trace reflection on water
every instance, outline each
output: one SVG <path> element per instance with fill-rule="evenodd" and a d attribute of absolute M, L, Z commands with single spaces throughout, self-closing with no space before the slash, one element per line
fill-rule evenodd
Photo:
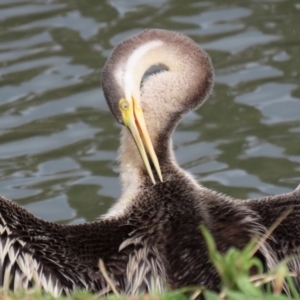
<path fill-rule="evenodd" d="M 291 191 L 300 181 L 300 59 L 299 29 L 300 1 L 227 1 L 213 0 L 204 2 L 192 1 L 143 1 L 60 1 L 37 2 L 30 0 L 2 0 L 0 4 L 0 152 L 0 194 L 15 200 L 36 215 L 48 220 L 64 223 L 75 223 L 93 220 L 106 211 L 119 194 L 117 155 L 119 128 L 108 110 L 99 85 L 100 71 L 113 46 L 132 34 L 149 27 L 172 29 L 188 34 L 208 51 L 212 58 L 216 74 L 216 85 L 210 100 L 199 110 L 185 117 L 174 136 L 174 145 L 178 162 L 192 173 L 206 186 L 239 198 L 254 197 Z"/>

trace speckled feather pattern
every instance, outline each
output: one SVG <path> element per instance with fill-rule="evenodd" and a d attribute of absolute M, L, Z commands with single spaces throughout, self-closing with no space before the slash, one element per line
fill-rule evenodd
<path fill-rule="evenodd" d="M 1 197 L 0 202 L 0 265 L 1 272 L 0 285 L 15 290 L 38 285 L 55 295 L 68 294 L 76 288 L 88 289 L 95 292 L 104 289 L 107 285 L 98 267 L 99 258 L 103 259 L 108 270 L 113 269 L 113 278 L 117 283 L 118 288 L 125 289 L 125 279 L 124 270 L 128 261 L 128 254 L 122 252 L 117 256 L 119 246 L 127 236 L 130 231 L 130 226 L 121 227 L 121 220 L 115 220 L 90 223 L 81 225 L 67 226 L 46 222 L 37 218 L 11 201 Z"/>
<path fill-rule="evenodd" d="M 199 227 L 202 223 L 209 229 L 216 241 L 218 249 L 223 253 L 230 247 L 243 248 L 252 237 L 262 236 L 276 219 L 289 207 L 293 210 L 276 229 L 272 235 L 260 248 L 256 255 L 262 259 L 265 269 L 271 268 L 281 259 L 292 254 L 300 255 L 300 187 L 291 193 L 244 201 L 220 194 L 204 187 L 177 165 L 172 148 L 171 135 L 182 115 L 202 104 L 210 93 L 213 81 L 213 70 L 208 55 L 190 39 L 181 34 L 162 30 L 146 30 L 118 45 L 105 65 L 102 76 L 103 90 L 113 114 L 121 123 L 118 102 L 123 96 L 125 88 L 115 76 L 122 71 L 132 52 L 151 40 L 161 40 L 164 46 L 157 42 L 157 54 L 152 47 L 146 55 L 149 63 L 157 56 L 159 64 L 162 56 L 169 70 L 149 77 L 140 91 L 140 101 L 144 112 L 146 124 L 159 160 L 164 181 L 153 185 L 142 163 L 132 137 L 125 127 L 122 131 L 120 154 L 122 196 L 106 215 L 96 222 L 77 225 L 58 225 L 37 218 L 10 200 L 0 197 L 0 285 L 5 289 L 26 289 L 35 285 L 55 295 L 69 294 L 77 288 L 86 289 L 92 292 L 109 293 L 110 288 L 99 268 L 99 259 L 103 261 L 109 275 L 118 290 L 129 294 L 162 291 L 167 287 L 178 288 L 188 285 L 202 285 L 213 290 L 220 289 L 220 278 L 208 258 L 207 248 Z M 300 259 L 294 258 L 288 266 L 297 274 L 296 283 L 300 291 Z M 141 68 L 137 65 L 137 72 L 141 72 Z"/>
<path fill-rule="evenodd" d="M 0 284 L 13 289 L 26 288 L 37 285 L 56 295 L 70 293 L 76 288 L 84 288 L 94 292 L 106 290 L 107 285 L 98 267 L 99 258 L 103 259 L 110 276 L 120 291 L 129 293 L 152 292 L 148 289 L 161 291 L 167 286 L 177 288 L 188 285 L 200 284 L 215 290 L 219 287 L 219 277 L 208 259 L 207 248 L 199 229 L 200 224 L 206 225 L 213 235 L 221 252 L 225 252 L 230 247 L 243 248 L 254 235 L 262 235 L 265 231 L 287 207 L 294 207 L 293 212 L 278 227 L 268 242 L 272 253 L 276 260 L 291 254 L 299 254 L 299 226 L 296 221 L 300 218 L 299 202 L 300 196 L 298 192 L 256 200 L 241 201 L 230 199 L 207 189 L 200 191 L 183 176 L 174 172 L 174 180 L 158 184 L 142 191 L 135 201 L 120 220 L 109 219 L 87 224 L 67 226 L 50 223 L 38 219 L 12 202 L 3 198 L 0 199 L 1 222 L 0 227 L 1 237 L 0 242 L 2 275 Z M 293 271 L 299 272 L 299 261 L 295 259 L 291 265 Z M 260 251 L 257 255 L 262 258 L 267 268 L 266 252 Z"/>

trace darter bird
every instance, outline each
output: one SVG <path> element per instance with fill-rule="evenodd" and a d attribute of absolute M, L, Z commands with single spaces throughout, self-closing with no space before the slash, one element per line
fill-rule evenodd
<path fill-rule="evenodd" d="M 205 225 L 213 235 L 219 251 L 224 252 L 230 247 L 243 248 L 252 238 L 264 235 L 273 222 L 289 207 L 292 211 L 278 226 L 267 241 L 262 244 L 256 254 L 262 261 L 266 269 L 272 268 L 279 260 L 289 255 L 300 254 L 300 187 L 287 194 L 247 200 L 234 199 L 204 187 L 177 164 L 173 153 L 171 135 L 183 115 L 201 105 L 210 94 L 213 84 L 213 70 L 209 56 L 194 42 L 183 34 L 165 30 L 149 29 L 129 38 L 118 45 L 107 60 L 102 73 L 102 86 L 109 107 L 116 120 L 123 125 L 120 152 L 120 179 L 122 187 L 121 197 L 101 219 L 91 223 L 76 225 L 60 225 L 40 220 L 13 202 L 0 197 L 0 285 L 5 290 L 9 289 L 16 290 L 39 286 L 44 290 L 55 295 L 70 294 L 76 289 L 85 289 L 93 292 L 110 293 L 112 288 L 99 268 L 99 261 L 103 262 L 109 277 L 118 291 L 129 294 L 161 292 L 167 287 L 174 289 L 189 285 L 201 285 L 213 290 L 220 289 L 220 279 L 208 256 L 207 246 L 199 229 L 200 224 Z M 163 65 L 166 70 L 150 76 L 142 83 L 145 72 L 153 65 Z M 296 256 L 289 264 L 290 269 L 297 274 L 296 283 L 300 289 L 299 277 L 300 261 Z"/>

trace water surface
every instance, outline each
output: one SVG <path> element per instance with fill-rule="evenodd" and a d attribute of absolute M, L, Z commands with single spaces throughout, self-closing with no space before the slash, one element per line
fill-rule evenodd
<path fill-rule="evenodd" d="M 255 197 L 292 191 L 300 182 L 300 26 L 300 1 L 216 1 L 157 1 L 66 1 L 1 0 L 0 7 L 0 194 L 13 200 L 44 219 L 61 223 L 77 223 L 93 220 L 107 210 L 119 195 L 118 168 L 116 162 L 120 127 L 112 117 L 107 107 L 99 84 L 101 68 L 114 46 L 121 41 L 145 28 L 159 28 L 176 30 L 188 35 L 205 48 L 211 57 L 215 68 L 216 82 L 213 94 L 203 107 L 185 117 L 174 134 L 174 144 L 177 160 L 182 167 L 188 170 L 207 187 L 237 198 Z"/>

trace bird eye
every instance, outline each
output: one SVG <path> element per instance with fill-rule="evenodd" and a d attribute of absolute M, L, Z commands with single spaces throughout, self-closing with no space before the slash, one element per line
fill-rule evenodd
<path fill-rule="evenodd" d="M 124 111 L 125 111 L 129 109 L 129 104 L 127 100 L 123 98 L 123 99 L 120 100 L 119 105 L 120 109 Z"/>

